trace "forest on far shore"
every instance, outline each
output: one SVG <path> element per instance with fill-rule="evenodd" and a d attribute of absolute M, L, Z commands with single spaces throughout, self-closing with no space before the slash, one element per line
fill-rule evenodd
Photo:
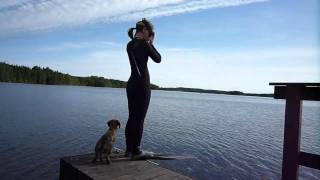
<path fill-rule="evenodd" d="M 74 85 L 87 86 L 102 87 L 125 88 L 127 82 L 118 80 L 111 79 L 107 79 L 103 77 L 94 76 L 84 77 L 73 76 L 71 75 L 52 70 L 48 67 L 42 68 L 38 66 L 34 66 L 31 68 L 25 66 L 13 65 L 8 64 L 4 62 L 0 62 L 0 82 L 21 83 L 41 84 L 54 85 Z M 231 91 L 211 90 L 192 88 L 176 87 L 178 88 L 166 88 L 151 84 L 151 89 L 156 90 L 175 91 L 190 92 L 203 93 L 222 94 L 235 95 L 250 96 L 273 97 L 273 94 L 262 94 L 248 93 L 244 93 L 240 91 Z"/>
<path fill-rule="evenodd" d="M 53 70 L 48 67 L 42 68 L 38 66 L 34 66 L 31 68 L 25 66 L 13 65 L 8 64 L 4 62 L 0 62 L 0 82 L 23 83 L 41 84 L 54 85 L 75 85 L 86 86 L 103 87 L 126 88 L 126 82 L 118 80 L 111 79 L 107 79 L 103 77 L 93 76 L 86 77 L 82 77 L 74 76 L 56 71 Z M 151 87 L 153 89 L 158 89 L 158 86 L 152 84 Z"/>

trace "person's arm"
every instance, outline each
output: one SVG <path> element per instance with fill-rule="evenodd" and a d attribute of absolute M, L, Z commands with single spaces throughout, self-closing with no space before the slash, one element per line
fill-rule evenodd
<path fill-rule="evenodd" d="M 160 54 L 152 44 L 153 43 L 150 43 L 146 42 L 146 43 L 148 54 L 154 62 L 159 63 L 161 62 L 161 56 Z"/>

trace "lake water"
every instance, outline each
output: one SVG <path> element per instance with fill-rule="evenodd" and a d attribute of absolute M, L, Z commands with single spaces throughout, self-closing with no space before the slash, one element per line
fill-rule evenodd
<path fill-rule="evenodd" d="M 281 100 L 275 100 L 271 98 L 236 96 L 162 91 L 152 91 L 152 96 L 148 113 L 145 122 L 145 128 L 142 145 L 143 149 L 157 152 L 181 155 L 193 155 L 195 159 L 167 161 L 156 161 L 163 166 L 198 179 L 280 179 L 281 173 L 283 134 L 285 101 Z M 92 152 L 97 139 L 104 133 L 107 120 L 114 118 L 120 119 L 122 124 L 121 128 L 118 132 L 117 147 L 125 148 L 124 139 L 124 129 L 128 114 L 125 89 L 67 86 L 56 86 L 21 84 L 0 83 L 0 179 L 58 179 L 59 173 L 59 157 Z M 303 104 L 302 138 L 301 145 L 302 150 L 311 153 L 320 154 L 320 104 L 308 101 Z M 319 179 L 320 171 L 300 166 L 299 175 L 301 179 Z"/>

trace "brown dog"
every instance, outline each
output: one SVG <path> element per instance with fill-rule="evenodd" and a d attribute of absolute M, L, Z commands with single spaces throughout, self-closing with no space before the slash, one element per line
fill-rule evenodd
<path fill-rule="evenodd" d="M 97 142 L 95 148 L 95 156 L 92 162 L 96 162 L 97 158 L 102 162 L 102 153 L 106 153 L 106 160 L 107 164 L 109 164 L 111 163 L 110 159 L 110 155 L 112 151 L 113 145 L 115 141 L 116 133 L 116 132 L 119 126 L 120 129 L 120 124 L 119 120 L 113 119 L 107 122 L 109 128 L 107 132 L 103 135 L 100 138 Z"/>

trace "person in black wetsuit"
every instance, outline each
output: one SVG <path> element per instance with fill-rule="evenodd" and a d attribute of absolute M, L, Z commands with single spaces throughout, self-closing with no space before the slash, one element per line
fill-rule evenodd
<path fill-rule="evenodd" d="M 127 51 L 131 68 L 131 74 L 126 86 L 127 97 L 128 101 L 129 115 L 125 130 L 126 144 L 126 151 L 125 156 L 131 156 L 139 155 L 144 154 L 140 148 L 141 139 L 142 139 L 144 121 L 148 108 L 150 100 L 151 91 L 150 86 L 150 79 L 147 64 L 149 56 L 154 62 L 159 63 L 161 62 L 161 56 L 158 52 L 153 45 L 154 33 L 153 29 L 153 25 L 147 19 L 142 19 L 142 21 L 137 22 L 135 28 L 129 28 L 128 34 L 131 40 L 127 45 Z M 133 35 L 134 30 L 137 32 Z"/>

